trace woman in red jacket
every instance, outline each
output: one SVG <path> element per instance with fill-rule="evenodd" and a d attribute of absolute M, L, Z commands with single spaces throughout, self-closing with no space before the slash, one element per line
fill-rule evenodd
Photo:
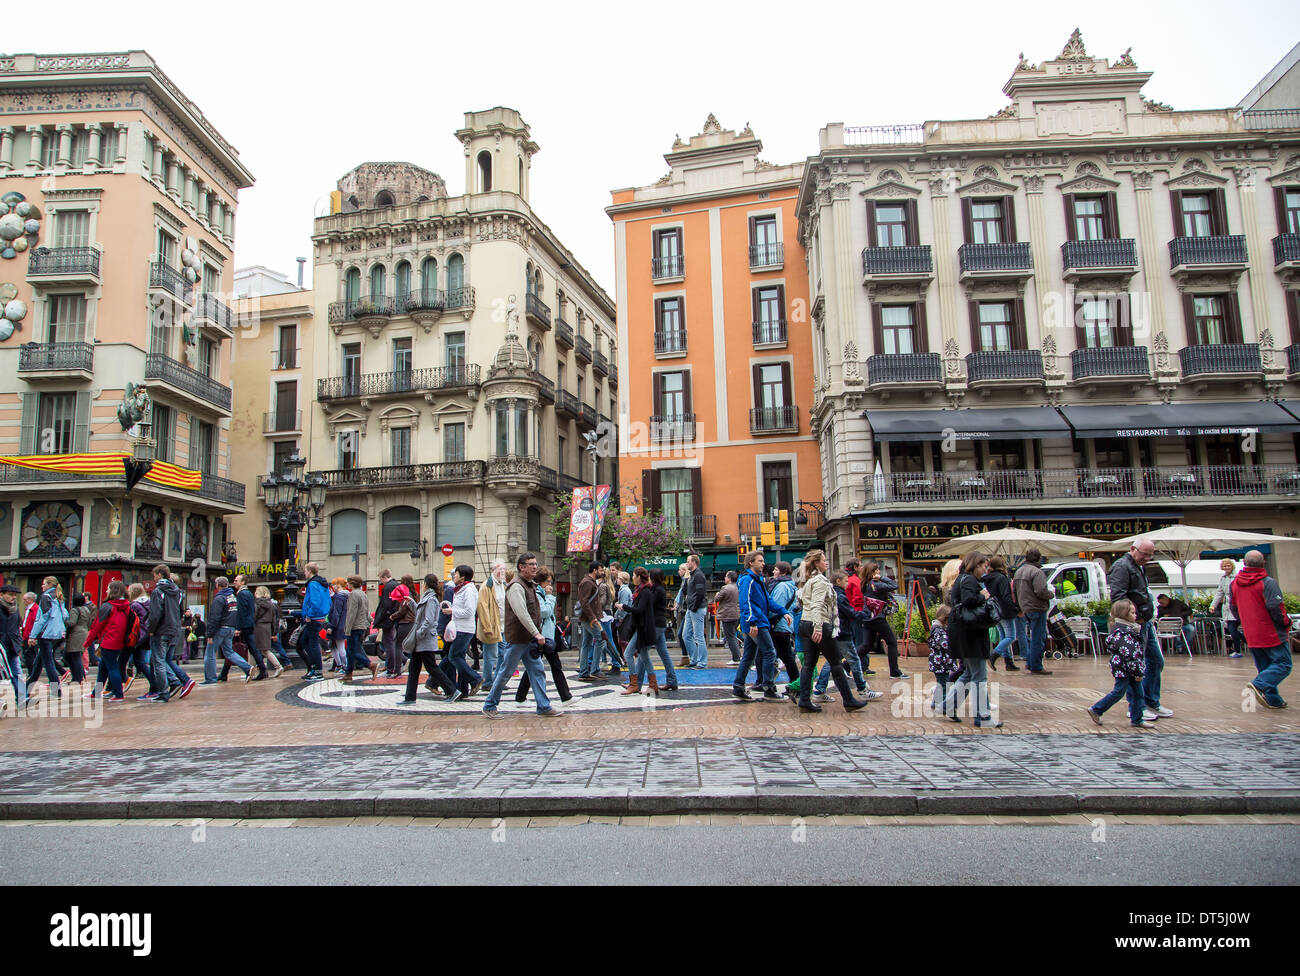
<path fill-rule="evenodd" d="M 109 693 L 106 702 L 120 703 L 124 700 L 119 659 L 130 654 L 127 638 L 132 620 L 130 605 L 126 598 L 126 586 L 121 580 L 113 580 L 108 587 L 108 598 L 101 606 L 84 644 L 87 649 L 98 640 L 100 652 L 99 674 L 96 685 L 107 683 Z"/>

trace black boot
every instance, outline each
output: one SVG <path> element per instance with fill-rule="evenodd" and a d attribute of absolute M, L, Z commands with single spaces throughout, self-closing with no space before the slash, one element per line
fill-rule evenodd
<path fill-rule="evenodd" d="M 996 666 L 999 659 L 999 655 L 995 655 L 990 658 L 989 666 L 990 670 L 996 672 L 997 668 Z"/>
<path fill-rule="evenodd" d="M 835 684 L 841 695 L 845 710 L 852 711 L 863 708 L 867 705 L 867 701 L 858 699 L 853 695 L 853 687 L 841 664 L 832 665 L 832 674 Z"/>
<path fill-rule="evenodd" d="M 1017 671 L 1021 670 L 1020 667 L 1015 664 L 1013 659 L 1009 658 L 1008 657 L 1006 665 L 1006 671 Z"/>
<path fill-rule="evenodd" d="M 805 654 L 799 677 L 799 690 L 797 703 L 800 710 L 806 712 L 822 712 L 821 706 L 814 704 L 811 700 L 812 689 L 814 681 L 814 670 L 809 655 Z"/>

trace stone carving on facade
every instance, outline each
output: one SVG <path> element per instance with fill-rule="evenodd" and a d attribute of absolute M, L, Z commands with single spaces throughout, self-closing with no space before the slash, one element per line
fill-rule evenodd
<path fill-rule="evenodd" d="M 986 117 L 991 120 L 1006 119 L 1013 119 L 1018 117 L 1018 111 L 1017 104 L 1012 102 Z"/>
<path fill-rule="evenodd" d="M 1042 350 L 1045 378 L 1050 381 L 1055 380 L 1064 380 L 1064 371 L 1062 367 L 1063 357 L 1059 356 L 1057 343 L 1055 337 L 1049 333 L 1044 336 L 1042 343 Z"/>
<path fill-rule="evenodd" d="M 1113 68 L 1137 68 L 1136 63 L 1131 55 L 1132 48 L 1130 45 L 1111 66 Z"/>
<path fill-rule="evenodd" d="M 863 381 L 859 359 L 859 351 L 855 341 L 850 340 L 844 347 L 843 356 L 843 378 L 845 384 L 859 384 Z"/>
<path fill-rule="evenodd" d="M 831 196 L 833 200 L 848 200 L 850 192 L 850 185 L 846 182 L 837 182 L 831 186 Z"/>
<path fill-rule="evenodd" d="M 1081 34 L 1080 29 L 1076 28 L 1058 56 L 1057 60 L 1085 60 L 1089 59 Z"/>
<path fill-rule="evenodd" d="M 1028 62 L 1023 52 L 1020 52 L 1016 71 L 1035 71 L 1039 70 L 1039 66 Z"/>
<path fill-rule="evenodd" d="M 1154 174 L 1150 171 L 1144 170 L 1134 170 L 1131 174 L 1135 188 L 1138 190 L 1150 190 L 1152 186 Z"/>
<path fill-rule="evenodd" d="M 951 380 L 956 380 L 961 378 L 963 374 L 959 343 L 955 338 L 950 337 L 945 340 L 944 349 L 945 376 Z"/>
<path fill-rule="evenodd" d="M 1275 360 L 1274 337 L 1270 328 L 1266 326 L 1259 333 L 1259 342 L 1262 367 L 1265 372 L 1273 372 L 1275 368 Z"/>
<path fill-rule="evenodd" d="M 702 128 L 701 135 L 714 134 L 721 133 L 723 129 L 713 113 L 709 113 Z"/>
<path fill-rule="evenodd" d="M 1170 113 L 1174 111 L 1171 105 L 1150 99 L 1145 96 L 1140 96 L 1142 104 L 1148 113 Z"/>
<path fill-rule="evenodd" d="M 1028 193 L 1042 193 L 1044 185 L 1044 177 L 1034 174 L 1023 177 L 1023 183 Z"/>
<path fill-rule="evenodd" d="M 777 164 L 772 163 L 768 161 L 755 158 L 755 171 L 765 171 L 779 168 Z"/>
<path fill-rule="evenodd" d="M 999 176 L 998 172 L 993 166 L 983 165 L 976 168 L 973 175 L 974 179 L 978 180 L 983 179 L 990 179 L 997 180 Z"/>
<path fill-rule="evenodd" d="M 654 185 L 657 186 L 663 186 L 670 185 L 672 181 L 672 173 L 669 172 L 657 180 Z"/>

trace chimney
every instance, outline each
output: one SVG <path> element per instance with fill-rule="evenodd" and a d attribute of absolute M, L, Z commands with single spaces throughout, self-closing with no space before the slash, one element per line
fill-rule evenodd
<path fill-rule="evenodd" d="M 299 288 L 303 288 L 304 276 L 304 269 L 306 260 L 306 257 L 297 257 L 296 259 L 298 266 L 297 284 Z"/>

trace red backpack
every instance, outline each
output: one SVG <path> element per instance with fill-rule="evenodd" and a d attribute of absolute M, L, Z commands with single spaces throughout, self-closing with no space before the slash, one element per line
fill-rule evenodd
<path fill-rule="evenodd" d="M 124 630 L 124 649 L 132 649 L 136 647 L 139 641 L 141 630 L 140 616 L 136 609 L 137 604 L 131 603 L 126 611 L 127 619 Z"/>

